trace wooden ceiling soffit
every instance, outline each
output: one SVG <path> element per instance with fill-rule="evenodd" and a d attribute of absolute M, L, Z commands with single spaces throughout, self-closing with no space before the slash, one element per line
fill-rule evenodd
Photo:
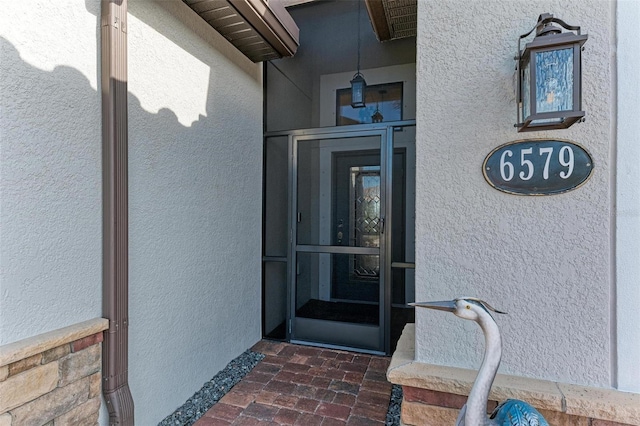
<path fill-rule="evenodd" d="M 299 30 L 293 19 L 279 1 L 269 0 L 183 0 L 188 6 L 246 56 L 255 63 L 294 55 L 299 45 Z"/>
<path fill-rule="evenodd" d="M 415 37 L 417 34 L 417 0 L 365 0 L 368 13 L 375 33 L 380 42 L 409 37 Z"/>

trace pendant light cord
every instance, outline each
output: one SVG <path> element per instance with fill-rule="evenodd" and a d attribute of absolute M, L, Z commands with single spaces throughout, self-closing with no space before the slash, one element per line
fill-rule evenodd
<path fill-rule="evenodd" d="M 360 30 L 360 22 L 361 8 L 361 4 L 362 0 L 357 0 L 358 2 L 357 24 L 357 39 L 358 43 L 357 52 L 357 74 L 360 74 L 360 49 L 361 45 Z"/>

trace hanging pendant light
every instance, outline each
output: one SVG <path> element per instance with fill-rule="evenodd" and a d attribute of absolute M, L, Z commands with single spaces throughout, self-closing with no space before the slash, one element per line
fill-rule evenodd
<path fill-rule="evenodd" d="M 354 108 L 362 108 L 366 106 L 365 102 L 365 98 L 366 82 L 363 76 L 359 71 L 354 76 L 352 80 L 350 81 L 351 85 L 351 106 Z"/>
<path fill-rule="evenodd" d="M 366 82 L 363 75 L 360 72 L 360 46 L 361 42 L 360 35 L 360 20 L 361 0 L 358 0 L 357 31 L 357 71 L 351 81 L 351 106 L 354 108 L 361 108 L 365 107 L 365 100 Z"/>

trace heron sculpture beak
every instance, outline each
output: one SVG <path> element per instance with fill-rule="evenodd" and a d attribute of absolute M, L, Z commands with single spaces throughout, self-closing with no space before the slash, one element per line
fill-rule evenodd
<path fill-rule="evenodd" d="M 456 301 L 435 301 L 433 302 L 425 302 L 409 303 L 410 306 L 418 307 L 422 307 L 431 309 L 444 311 L 449 312 L 454 312 L 456 308 Z"/>

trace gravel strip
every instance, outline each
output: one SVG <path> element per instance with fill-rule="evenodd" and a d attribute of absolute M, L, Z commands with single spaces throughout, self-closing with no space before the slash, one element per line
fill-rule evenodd
<path fill-rule="evenodd" d="M 393 385 L 391 395 L 388 411 L 386 417 L 385 426 L 399 426 L 400 424 L 401 404 L 403 395 L 402 391 L 402 387 L 398 385 Z"/>
<path fill-rule="evenodd" d="M 247 350 L 227 365 L 223 370 L 218 373 L 180 407 L 173 413 L 160 422 L 158 426 L 191 426 L 201 417 L 264 358 L 264 354 Z M 393 384 L 385 426 L 400 426 L 400 413 L 402 398 L 402 387 Z"/>
<path fill-rule="evenodd" d="M 266 355 L 248 350 L 230 362 L 223 370 L 218 373 L 180 407 L 172 414 L 159 423 L 159 426 L 191 426 L 201 417 L 264 358 Z"/>

